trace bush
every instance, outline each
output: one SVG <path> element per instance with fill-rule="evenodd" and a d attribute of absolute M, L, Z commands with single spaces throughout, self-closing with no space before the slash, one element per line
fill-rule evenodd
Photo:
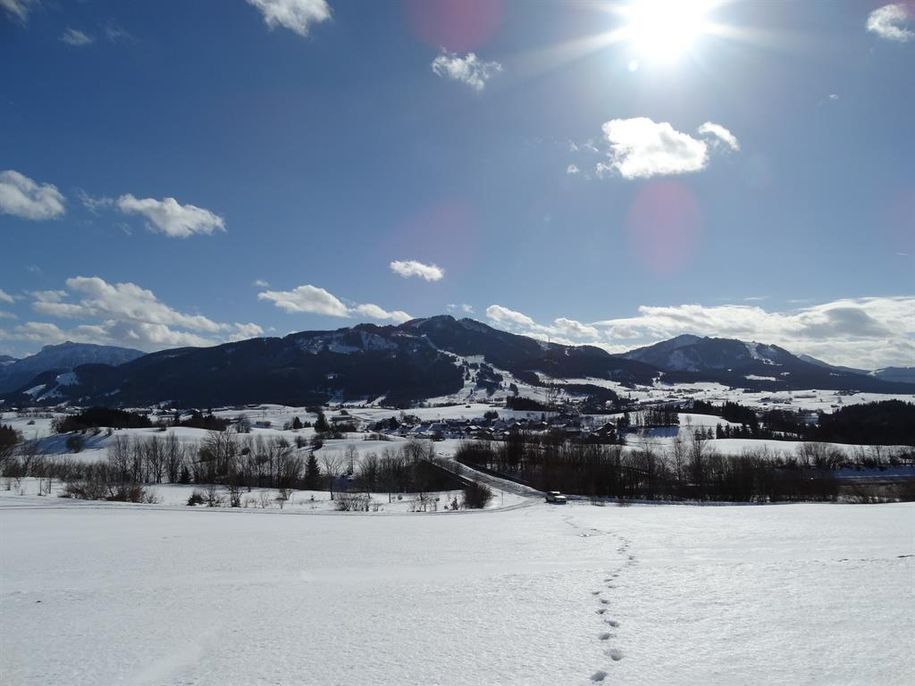
<path fill-rule="evenodd" d="M 157 498 L 139 483 L 113 481 L 108 470 L 102 468 L 89 470 L 84 479 L 67 482 L 60 497 L 84 500 L 100 500 L 139 503 L 157 503 Z"/>
<path fill-rule="evenodd" d="M 81 435 L 71 435 L 66 440 L 65 445 L 68 450 L 73 453 L 78 453 L 83 450 L 85 442 Z"/>
<path fill-rule="evenodd" d="M 335 506 L 338 511 L 347 511 L 368 512 L 372 504 L 369 494 L 365 493 L 338 493 L 335 502 Z"/>
<path fill-rule="evenodd" d="M 205 495 L 200 491 L 195 489 L 189 497 L 187 501 L 187 506 L 194 506 L 203 505 L 206 501 Z"/>
<path fill-rule="evenodd" d="M 491 489 L 487 486 L 480 483 L 474 482 L 464 488 L 464 507 L 468 509 L 483 509 L 492 499 L 494 495 Z"/>

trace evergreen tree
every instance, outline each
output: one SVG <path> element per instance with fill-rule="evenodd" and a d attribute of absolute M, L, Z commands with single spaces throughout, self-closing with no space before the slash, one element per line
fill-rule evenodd
<path fill-rule="evenodd" d="M 315 431 L 318 433 L 326 433 L 330 431 L 330 427 L 325 416 L 323 412 L 318 412 L 318 418 L 314 425 Z"/>
<path fill-rule="evenodd" d="M 305 488 L 308 490 L 318 490 L 320 486 L 320 472 L 317 460 L 313 451 L 311 452 L 306 465 L 305 478 Z"/>

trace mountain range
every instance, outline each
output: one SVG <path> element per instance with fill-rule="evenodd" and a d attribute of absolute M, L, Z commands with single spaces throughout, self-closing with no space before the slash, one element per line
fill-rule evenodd
<path fill-rule="evenodd" d="M 16 390 L 29 382 L 38 375 L 53 370 L 65 372 L 86 364 L 102 364 L 116 366 L 138 358 L 144 355 L 142 351 L 120 347 L 73 343 L 69 341 L 61 344 L 45 346 L 36 354 L 20 359 L 0 355 L 0 394 Z"/>
<path fill-rule="evenodd" d="M 73 344 L 46 347 L 39 354 L 0 367 L 0 374 L 15 368 L 15 376 L 1 376 L 8 389 L 0 395 L 8 405 L 69 403 L 142 406 L 168 402 L 196 408 L 266 402 L 301 405 L 340 401 L 381 401 L 404 405 L 430 399 L 458 402 L 471 397 L 525 395 L 525 389 L 559 388 L 571 395 L 607 400 L 615 398 L 614 388 L 662 382 L 679 383 L 706 381 L 755 390 L 776 390 L 813 388 L 915 394 L 915 385 L 805 360 L 778 346 L 727 339 L 684 335 L 617 356 L 593 346 L 568 346 L 501 331 L 477 321 L 444 315 L 387 326 L 364 324 L 332 331 L 305 331 L 278 338 L 258 338 L 206 348 L 180 348 L 145 354 L 129 349 Z M 9 378 L 19 379 L 19 385 L 9 389 Z"/>

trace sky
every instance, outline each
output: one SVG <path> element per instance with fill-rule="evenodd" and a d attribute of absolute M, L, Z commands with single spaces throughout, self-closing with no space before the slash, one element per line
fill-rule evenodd
<path fill-rule="evenodd" d="M 597 345 L 614 353 L 685 333 L 770 342 L 835 363 L 864 368 L 915 365 L 915 2 L 722 0 L 515 1 L 507 0 L 213 0 L 142 2 L 107 0 L 0 0 L 0 353 L 22 356 L 67 339 L 152 350 L 371 323 L 387 324 L 447 313 L 557 342 Z"/>

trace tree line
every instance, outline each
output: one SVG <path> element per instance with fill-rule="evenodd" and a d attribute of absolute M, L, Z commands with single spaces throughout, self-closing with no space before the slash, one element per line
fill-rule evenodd
<path fill-rule="evenodd" d="M 796 455 L 786 457 L 761 448 L 738 455 L 723 455 L 713 447 L 708 433 L 699 429 L 686 439 L 677 436 L 665 451 L 647 438 L 631 449 L 618 445 L 594 444 L 566 441 L 554 437 L 518 432 L 505 442 L 474 441 L 461 444 L 455 456 L 460 463 L 519 481 L 543 491 L 554 490 L 602 499 L 693 500 L 745 502 L 808 501 L 835 500 L 841 491 L 834 470 L 848 460 L 843 453 L 815 444 L 803 444 Z"/>

